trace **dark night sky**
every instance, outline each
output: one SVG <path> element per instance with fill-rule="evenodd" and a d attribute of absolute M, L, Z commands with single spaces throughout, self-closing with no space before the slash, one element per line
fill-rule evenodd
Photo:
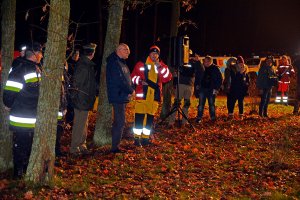
<path fill-rule="evenodd" d="M 202 55 L 209 54 L 213 55 L 232 54 L 248 55 L 253 52 L 260 54 L 267 51 L 292 54 L 300 50 L 300 0 L 202 0 L 198 0 L 198 4 L 189 13 L 181 12 L 181 19 L 190 19 L 197 24 L 197 28 L 189 26 L 186 29 L 182 27 L 178 30 L 180 35 L 187 34 L 190 38 L 190 47 L 195 51 Z M 154 34 L 155 9 L 154 6 L 148 8 L 141 14 L 139 9 L 134 11 L 125 9 L 122 30 L 121 41 L 128 43 L 132 50 L 131 63 L 142 57 L 158 36 L 162 39 L 161 44 L 163 46 L 164 38 L 169 34 L 169 25 L 171 8 L 169 3 L 159 3 L 157 6 L 157 23 L 156 34 Z M 75 21 L 88 22 L 98 22 L 80 28 L 77 39 L 79 43 L 90 42 L 97 42 L 99 35 L 99 26 L 102 26 L 105 31 L 107 13 L 105 5 L 100 9 L 96 0 L 89 0 L 89 4 L 76 0 L 71 0 L 71 19 Z M 24 19 L 26 9 L 41 5 L 45 1 L 27 0 L 17 0 L 17 24 L 16 45 L 20 44 L 23 40 L 30 40 L 29 24 L 33 23 L 46 28 L 46 23 L 39 24 L 39 16 L 41 16 L 41 10 L 37 9 L 30 13 L 29 21 L 25 22 Z M 33 27 L 33 36 L 35 40 L 44 40 L 44 32 Z M 103 16 L 102 22 L 99 19 L 99 12 L 102 12 Z"/>

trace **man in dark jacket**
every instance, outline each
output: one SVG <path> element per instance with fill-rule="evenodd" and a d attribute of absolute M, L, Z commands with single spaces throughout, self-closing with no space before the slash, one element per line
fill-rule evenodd
<path fill-rule="evenodd" d="M 70 150 L 70 153 L 74 155 L 79 154 L 84 154 L 88 153 L 86 145 L 87 132 L 88 126 L 88 114 L 89 110 L 92 110 L 95 101 L 96 95 L 96 85 L 94 68 L 95 64 L 92 60 L 94 56 L 95 52 L 96 44 L 91 43 L 83 46 L 83 53 L 75 67 L 74 71 L 73 80 L 73 84 L 74 90 L 71 98 L 74 109 L 74 123 L 72 131 L 72 138 Z"/>
<path fill-rule="evenodd" d="M 196 120 L 197 124 L 201 122 L 204 110 L 206 99 L 208 100 L 209 108 L 209 112 L 211 120 L 214 121 L 216 120 L 215 105 L 215 98 L 222 84 L 222 75 L 217 65 L 213 64 L 213 60 L 211 56 L 206 56 L 203 62 L 205 69 L 203 76 L 202 76 L 200 81 L 197 80 L 197 84 L 196 87 L 201 89 L 200 90 L 199 96 L 198 115 Z"/>
<path fill-rule="evenodd" d="M 181 100 L 184 99 L 184 103 L 183 108 L 182 110 L 185 115 L 188 116 L 188 110 L 191 104 L 190 99 L 193 93 L 193 89 L 195 81 L 195 75 L 199 76 L 199 73 L 203 73 L 204 71 L 204 67 L 200 61 L 200 59 L 199 55 L 195 54 L 190 56 L 189 61 L 189 65 L 182 67 L 179 68 L 179 82 L 178 80 L 178 76 L 176 77 L 174 76 L 173 82 L 175 90 L 175 97 L 173 107 L 177 107 L 181 106 Z M 177 112 L 174 112 L 171 116 L 171 123 L 174 123 L 175 121 L 176 116 Z M 183 117 L 182 120 L 182 124 L 185 124 L 187 120 Z M 177 88 L 177 82 L 178 83 L 178 87 L 180 88 Z"/>
<path fill-rule="evenodd" d="M 114 117 L 112 127 L 112 142 L 111 153 L 117 153 L 121 152 L 119 146 L 123 132 L 124 127 L 125 123 L 125 109 L 126 105 L 129 101 L 131 96 L 135 93 L 131 83 L 130 72 L 127 66 L 125 61 L 128 57 L 130 53 L 130 50 L 127 44 L 122 43 L 118 45 L 115 51 L 108 56 L 107 59 L 106 79 L 107 87 L 108 101 L 112 104 L 113 108 L 113 115 Z"/>
<path fill-rule="evenodd" d="M 3 98 L 3 102 L 7 111 L 9 111 L 9 127 L 12 132 L 13 130 L 13 152 L 14 174 L 14 178 L 21 178 L 26 171 L 28 165 L 31 149 L 37 112 L 37 108 L 41 75 L 41 71 L 39 67 L 39 64 L 43 56 L 41 46 L 39 43 L 33 42 L 26 50 L 24 59 L 20 59 L 18 62 L 14 62 L 9 74 L 8 79 L 4 88 Z"/>
<path fill-rule="evenodd" d="M 261 101 L 259 107 L 259 115 L 262 117 L 268 117 L 267 111 L 269 102 L 270 102 L 270 98 L 272 93 L 272 88 L 275 84 L 276 79 L 277 81 L 276 71 L 274 67 L 274 60 L 273 56 L 268 56 L 265 61 L 264 61 L 260 67 L 256 83 L 257 88 L 260 90 L 261 96 Z"/>

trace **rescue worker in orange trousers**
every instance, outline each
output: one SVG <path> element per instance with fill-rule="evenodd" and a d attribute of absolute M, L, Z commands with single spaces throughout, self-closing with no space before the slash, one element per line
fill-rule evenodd
<path fill-rule="evenodd" d="M 289 91 L 290 78 L 295 75 L 295 71 L 293 67 L 289 62 L 287 57 L 286 56 L 282 56 L 280 63 L 276 71 L 278 78 L 278 88 L 276 96 L 275 103 L 282 103 L 287 104 L 288 102 L 288 89 Z"/>
<path fill-rule="evenodd" d="M 155 113 L 157 112 L 158 106 L 161 99 L 161 95 L 162 83 L 166 83 L 172 79 L 172 75 L 169 70 L 167 65 L 159 59 L 160 49 L 157 45 L 150 47 L 149 55 L 144 63 L 140 61 L 136 64 L 134 69 L 131 75 L 132 81 L 135 86 L 136 93 L 135 116 L 135 123 L 133 128 L 134 138 L 135 138 L 134 145 L 139 146 L 143 145 L 143 146 L 151 144 L 149 140 L 150 135 Z"/>

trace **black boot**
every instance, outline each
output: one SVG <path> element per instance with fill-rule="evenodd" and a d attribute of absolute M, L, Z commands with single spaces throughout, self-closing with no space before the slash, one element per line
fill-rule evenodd
<path fill-rule="evenodd" d="M 144 146 L 152 145 L 152 144 L 149 139 L 150 138 L 142 138 L 141 145 Z"/>
<path fill-rule="evenodd" d="M 143 146 L 141 145 L 141 141 L 140 138 L 134 138 L 134 145 L 138 147 L 139 147 Z"/>
<path fill-rule="evenodd" d="M 13 178 L 16 179 L 22 179 L 24 173 L 23 168 L 23 166 L 21 166 L 15 165 L 14 167 L 14 171 Z"/>

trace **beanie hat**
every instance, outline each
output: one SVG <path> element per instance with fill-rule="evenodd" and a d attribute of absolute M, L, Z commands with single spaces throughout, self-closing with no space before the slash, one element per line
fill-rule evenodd
<path fill-rule="evenodd" d="M 237 59 L 237 61 L 235 62 L 244 64 L 245 63 L 243 57 L 242 56 L 238 56 Z"/>
<path fill-rule="evenodd" d="M 158 53 L 156 54 L 160 54 L 160 48 L 158 46 L 154 45 L 155 46 L 151 46 L 149 50 L 149 54 L 153 52 Z"/>

